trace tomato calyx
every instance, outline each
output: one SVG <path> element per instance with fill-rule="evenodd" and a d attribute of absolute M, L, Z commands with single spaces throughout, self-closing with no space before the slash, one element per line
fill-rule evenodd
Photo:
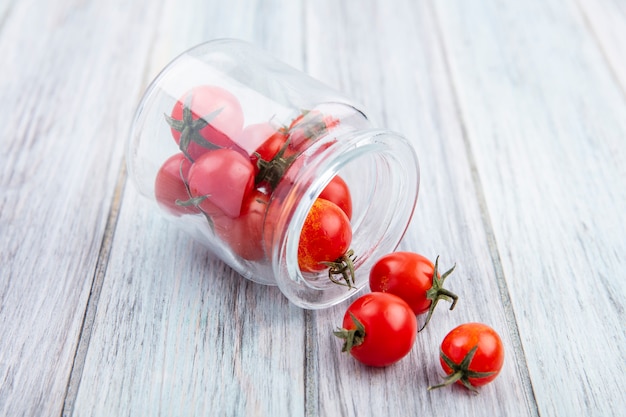
<path fill-rule="evenodd" d="M 278 129 L 278 133 L 287 138 L 287 139 L 278 152 L 269 160 L 264 160 L 258 151 L 253 154 L 258 158 L 257 167 L 259 170 L 255 178 L 255 184 L 257 185 L 264 183 L 268 184 L 271 190 L 275 189 L 289 167 L 296 159 L 309 145 L 328 132 L 328 130 L 338 125 L 340 121 L 329 116 L 325 116 L 321 113 L 317 111 L 307 110 L 301 110 L 301 114 L 291 121 L 289 126 L 283 126 Z"/>
<path fill-rule="evenodd" d="M 201 130 L 208 126 L 211 121 L 216 118 L 224 108 L 220 108 L 203 117 L 200 117 L 194 120 L 191 105 L 193 95 L 189 94 L 185 101 L 183 108 L 182 120 L 175 119 L 167 114 L 164 114 L 166 121 L 171 128 L 181 133 L 180 137 L 179 148 L 192 163 L 194 159 L 189 155 L 188 148 L 192 141 L 207 149 L 217 149 L 219 147 L 205 139 L 200 133 Z"/>
<path fill-rule="evenodd" d="M 474 393 L 478 393 L 478 391 L 469 380 L 469 378 L 484 378 L 492 375 L 497 372 L 478 372 L 470 370 L 469 367 L 478 348 L 476 344 L 465 356 L 460 363 L 457 364 L 440 350 L 440 355 L 442 359 L 450 368 L 453 371 L 445 377 L 442 383 L 428 387 L 428 391 L 448 386 L 458 381 L 468 389 Z"/>
<path fill-rule="evenodd" d="M 425 322 L 419 331 L 423 330 L 429 322 L 436 307 L 439 300 L 444 299 L 452 303 L 449 309 L 450 311 L 454 309 L 458 300 L 458 296 L 445 288 L 443 286 L 445 279 L 454 271 L 456 264 L 451 268 L 440 276 L 438 272 L 438 264 L 439 256 L 436 257 L 433 273 L 432 286 L 426 293 L 426 298 L 431 301 L 431 303 L 426 317 Z"/>
<path fill-rule="evenodd" d="M 352 312 L 349 312 L 351 319 L 356 327 L 350 330 L 343 328 L 338 329 L 332 333 L 337 337 L 344 340 L 344 343 L 342 347 L 342 352 L 350 353 L 353 347 L 361 345 L 364 341 L 366 334 L 365 329 L 362 323 L 356 318 Z"/>
<path fill-rule="evenodd" d="M 275 156 L 269 161 L 262 159 L 260 153 L 255 153 L 258 159 L 257 164 L 259 171 L 255 177 L 255 185 L 259 185 L 264 183 L 268 184 L 271 190 L 275 189 L 289 167 L 299 155 L 295 154 L 287 157 L 285 155 L 290 143 L 290 139 L 287 139 Z"/>
<path fill-rule="evenodd" d="M 355 280 L 355 273 L 354 262 L 357 260 L 352 249 L 347 252 L 343 256 L 332 262 L 321 262 L 328 267 L 329 267 L 328 274 L 330 280 L 334 283 L 339 285 L 346 286 L 350 289 L 354 288 Z M 341 275 L 340 279 L 335 277 Z"/>
<path fill-rule="evenodd" d="M 175 200 L 175 204 L 182 207 L 196 207 L 205 217 L 209 225 L 212 230 L 214 229 L 214 224 L 212 218 L 206 213 L 201 209 L 200 204 L 209 196 L 203 196 L 193 197 L 187 181 L 183 173 L 183 162 L 180 163 L 179 173 L 185 187 L 189 199 L 184 201 L 179 199 Z"/>
<path fill-rule="evenodd" d="M 189 199 L 184 201 L 179 199 L 175 200 L 175 204 L 182 207 L 196 207 L 205 217 L 211 229 L 214 230 L 214 223 L 212 218 L 202 209 L 200 205 L 204 201 L 210 196 L 205 195 L 204 196 L 190 197 Z M 187 188 L 189 193 L 188 186 L 189 185 L 185 184 Z"/>
<path fill-rule="evenodd" d="M 187 180 L 184 175 L 183 168 L 183 164 L 182 160 L 179 169 L 179 175 L 182 180 L 189 199 L 184 201 L 179 199 L 175 200 L 175 204 L 184 207 L 197 206 L 209 196 L 205 196 L 193 197 Z"/>
<path fill-rule="evenodd" d="M 175 203 L 180 206 L 185 207 L 195 206 L 198 207 L 202 202 L 208 198 L 208 194 L 203 196 L 191 197 L 187 200 L 184 201 L 179 199 L 176 200 Z"/>

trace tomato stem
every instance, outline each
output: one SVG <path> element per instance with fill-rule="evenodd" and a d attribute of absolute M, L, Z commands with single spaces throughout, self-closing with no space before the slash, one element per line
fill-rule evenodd
<path fill-rule="evenodd" d="M 475 345 L 458 364 L 453 361 L 440 350 L 440 354 L 441 358 L 452 371 L 452 372 L 445 377 L 442 383 L 428 387 L 428 391 L 448 386 L 458 381 L 471 391 L 478 394 L 478 391 L 469 380 L 469 378 L 484 378 L 494 374 L 496 372 L 478 372 L 470 370 L 469 367 L 478 348 L 478 345 Z"/>
<path fill-rule="evenodd" d="M 291 139 L 289 137 L 278 152 L 271 160 L 267 161 L 263 159 L 257 154 L 258 159 L 257 164 L 259 171 L 255 178 L 255 184 L 258 185 L 265 182 L 265 183 L 269 184 L 271 190 L 274 190 L 284 175 L 288 168 L 298 156 L 297 154 L 285 158 L 284 155 L 289 145 Z"/>
<path fill-rule="evenodd" d="M 332 333 L 345 341 L 342 347 L 342 352 L 350 353 L 351 349 L 356 346 L 358 346 L 363 343 L 366 335 L 365 329 L 362 323 L 354 316 L 352 312 L 348 312 L 356 328 L 349 330 L 344 328 L 338 329 Z"/>
<path fill-rule="evenodd" d="M 191 107 L 193 95 L 189 94 L 183 105 L 183 113 L 182 120 L 178 120 L 164 113 L 166 121 L 172 129 L 181 133 L 179 141 L 179 148 L 190 161 L 194 161 L 188 152 L 188 147 L 192 141 L 203 147 L 209 149 L 216 149 L 219 147 L 205 139 L 199 132 L 209 125 L 211 121 L 217 117 L 224 107 L 219 108 L 205 116 L 193 120 L 193 113 Z"/>
<path fill-rule="evenodd" d="M 339 285 L 346 286 L 350 289 L 354 288 L 355 280 L 355 272 L 354 263 L 356 260 L 356 256 L 354 256 L 354 252 L 351 248 L 347 253 L 333 262 L 321 262 L 325 265 L 329 267 L 328 275 L 330 280 L 334 283 Z M 336 278 L 335 275 L 341 275 L 341 280 Z"/>
<path fill-rule="evenodd" d="M 296 118 L 292 120 L 290 126 L 284 126 L 278 130 L 288 137 L 286 141 L 275 156 L 270 160 L 263 160 L 257 152 L 258 159 L 257 164 L 259 171 L 255 178 L 255 184 L 258 185 L 264 182 L 270 185 L 271 191 L 275 189 L 289 167 L 308 145 L 302 145 L 302 143 L 293 143 L 292 140 L 294 136 L 298 137 L 297 133 L 301 133 L 303 138 L 307 141 L 313 142 L 339 123 L 338 119 L 327 120 L 322 113 L 313 113 L 309 110 L 301 110 L 301 114 Z M 285 154 L 291 146 L 295 146 L 294 154 L 285 158 Z"/>
<path fill-rule="evenodd" d="M 212 219 L 199 205 L 209 196 L 207 195 L 197 197 L 193 197 L 187 181 L 183 172 L 183 162 L 182 160 L 179 169 L 179 174 L 182 180 L 189 199 L 184 201 L 177 199 L 174 204 L 184 207 L 194 206 L 198 208 L 200 212 L 204 215 L 212 231 L 214 232 L 214 224 Z"/>
<path fill-rule="evenodd" d="M 425 322 L 419 331 L 423 330 L 429 322 L 436 307 L 439 300 L 444 299 L 452 303 L 449 310 L 454 309 L 458 300 L 458 296 L 445 288 L 443 286 L 445 279 L 454 271 L 456 264 L 451 268 L 440 276 L 438 270 L 438 264 L 439 256 L 437 256 L 435 263 L 431 288 L 427 292 L 427 299 L 431 301 L 431 302 Z"/>

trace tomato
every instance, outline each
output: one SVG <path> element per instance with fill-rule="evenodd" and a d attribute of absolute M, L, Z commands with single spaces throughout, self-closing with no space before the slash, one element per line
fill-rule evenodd
<path fill-rule="evenodd" d="M 185 182 L 190 168 L 191 164 L 181 152 L 172 156 L 165 161 L 157 173 L 155 180 L 155 197 L 160 207 L 170 213 L 176 216 L 180 216 L 184 214 L 192 214 L 199 213 L 198 209 L 192 205 L 186 205 L 176 204 L 189 200 L 190 196 Z"/>
<path fill-rule="evenodd" d="M 323 114 L 318 110 L 304 110 L 295 118 L 291 122 L 288 128 L 292 132 L 298 129 L 308 128 L 308 138 L 312 139 L 315 133 L 336 127 L 341 121 L 332 116 Z"/>
<path fill-rule="evenodd" d="M 188 185 L 192 197 L 199 200 L 199 207 L 209 215 L 214 206 L 221 210 L 224 214 L 232 218 L 239 217 L 244 200 L 252 190 L 254 186 L 254 169 L 249 159 L 238 152 L 230 149 L 217 149 L 208 151 L 199 157 L 192 165 L 189 171 Z"/>
<path fill-rule="evenodd" d="M 334 203 L 342 209 L 350 220 L 352 217 L 352 201 L 350 191 L 347 184 L 345 182 L 340 176 L 335 176 L 327 185 L 318 197 L 325 199 Z"/>
<path fill-rule="evenodd" d="M 298 261 L 301 271 L 308 272 L 321 271 L 329 267 L 328 263 L 333 263 L 345 256 L 352 241 L 352 231 L 349 220 L 344 212 L 336 204 L 318 197 L 315 201 L 306 218 L 301 232 L 298 249 Z"/>
<path fill-rule="evenodd" d="M 243 127 L 244 116 L 240 103 L 234 95 L 220 87 L 205 85 L 195 87 L 186 93 L 175 103 L 170 116 L 166 116 L 166 120 L 171 128 L 172 135 L 182 151 L 193 162 L 209 149 L 224 148 L 234 149 L 242 153 L 247 154 L 232 139 L 240 134 Z"/>
<path fill-rule="evenodd" d="M 270 190 L 274 190 L 285 174 L 286 171 L 296 159 L 297 155 L 288 147 L 288 135 L 284 129 L 279 129 L 269 137 L 256 149 L 251 158 L 257 170 L 255 183 L 259 186 L 268 186 Z"/>
<path fill-rule="evenodd" d="M 342 351 L 350 353 L 354 358 L 366 365 L 380 367 L 391 365 L 406 356 L 412 348 L 417 335 L 417 320 L 409 306 L 400 298 L 391 294 L 381 293 L 369 293 L 360 297 L 349 306 L 343 318 L 343 328 L 333 332 L 336 336 L 345 340 Z"/>
<path fill-rule="evenodd" d="M 254 190 L 245 199 L 239 217 L 233 219 L 226 216 L 219 216 L 213 217 L 214 229 L 216 233 L 223 241 L 227 243 L 234 253 L 244 259 L 251 261 L 256 261 L 262 259 L 265 255 L 264 247 L 263 226 L 266 212 L 269 202 L 269 197 L 258 190 Z"/>
<path fill-rule="evenodd" d="M 279 183 L 284 184 L 284 187 L 289 187 L 295 185 L 300 174 L 300 170 L 311 161 L 319 157 L 337 142 L 333 137 L 333 139 L 326 141 L 315 149 L 314 152 L 309 152 L 305 154 L 294 154 L 292 150 L 286 149 L 284 154 L 291 155 L 284 159 L 285 159 L 287 163 L 283 163 L 280 159 L 275 157 L 272 161 L 272 164 L 276 163 L 278 167 L 284 166 L 287 168 L 283 170 L 276 167 L 272 167 L 266 176 L 272 179 L 274 186 L 269 189 L 274 190 Z"/>
<path fill-rule="evenodd" d="M 249 152 L 250 159 L 255 168 L 256 181 L 256 185 L 260 187 L 269 186 L 270 190 L 274 189 L 283 176 L 286 170 L 294 160 L 296 156 L 292 150 L 288 147 L 288 134 L 286 128 L 277 128 L 269 123 L 260 123 L 250 125 L 243 129 L 242 133 L 237 140 L 237 143 Z"/>
<path fill-rule="evenodd" d="M 250 143 L 257 143 L 264 133 L 267 137 L 250 156 L 253 163 L 257 169 L 255 182 L 258 187 L 268 187 L 270 191 L 274 190 L 293 164 L 299 162 L 303 164 L 305 160 L 297 157 L 316 140 L 328 131 L 329 127 L 337 125 L 339 121 L 328 116 L 324 116 L 318 111 L 305 111 L 293 120 L 290 125 L 271 131 L 270 123 L 250 125 L 245 129 L 239 144 L 249 146 Z M 328 141 L 320 150 L 325 150 L 334 142 Z"/>
<path fill-rule="evenodd" d="M 329 115 L 325 115 L 317 110 L 311 110 L 303 112 L 293 120 L 288 128 L 289 137 L 290 137 L 289 147 L 298 153 L 307 148 L 313 142 L 322 136 L 327 134 L 329 130 L 339 125 L 340 120 Z"/>
<path fill-rule="evenodd" d="M 256 169 L 257 174 L 262 168 L 264 163 L 272 161 L 286 145 L 287 135 L 283 131 L 275 130 L 271 135 L 266 137 L 265 141 L 249 156 Z"/>
<path fill-rule="evenodd" d="M 246 151 L 250 157 L 254 157 L 256 153 L 260 153 L 263 159 L 270 160 L 278 151 L 286 139 L 286 134 L 282 128 L 278 128 L 267 122 L 262 123 L 257 123 L 246 126 L 235 139 L 237 145 Z M 278 133 L 282 133 L 282 141 L 275 141 L 276 146 L 269 146 L 266 142 L 272 143 L 271 138 Z M 252 162 L 256 165 L 256 161 Z"/>
<path fill-rule="evenodd" d="M 384 256 L 377 261 L 370 271 L 369 283 L 371 291 L 378 292 L 385 292 L 395 294 L 407 302 L 417 316 L 418 315 L 428 312 L 425 322 L 420 331 L 427 325 L 439 300 L 444 299 L 451 301 L 450 311 L 454 308 L 459 297 L 443 287 L 444 280 L 453 272 L 454 266 L 441 276 L 438 271 L 438 257 L 434 266 L 429 259 L 416 253 L 408 252 L 396 252 Z"/>
<path fill-rule="evenodd" d="M 504 360 L 504 348 L 500 337 L 494 329 L 482 323 L 466 323 L 457 327 L 447 334 L 442 342 L 440 350 L 440 363 L 447 376 L 442 384 L 429 387 L 429 390 L 449 385 L 456 382 L 475 392 L 477 387 L 482 386 L 494 380 L 501 371 Z"/>

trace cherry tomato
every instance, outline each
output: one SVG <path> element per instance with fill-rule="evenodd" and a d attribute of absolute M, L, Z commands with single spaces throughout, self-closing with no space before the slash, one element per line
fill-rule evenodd
<path fill-rule="evenodd" d="M 254 186 L 254 169 L 249 159 L 238 152 L 230 149 L 215 149 L 207 152 L 200 156 L 192 165 L 189 171 L 188 185 L 192 196 L 198 200 L 199 207 L 206 213 L 210 215 L 214 206 L 221 210 L 224 214 L 232 218 L 238 217 L 241 213 L 244 200 L 252 190 Z"/>
<path fill-rule="evenodd" d="M 224 148 L 234 149 L 242 153 L 247 154 L 231 139 L 238 136 L 242 130 L 244 117 L 240 103 L 234 95 L 222 88 L 216 86 L 202 85 L 194 88 L 187 92 L 175 103 L 170 116 L 166 115 L 166 119 L 171 128 L 172 135 L 182 151 L 193 162 L 209 149 Z"/>
<path fill-rule="evenodd" d="M 262 123 L 257 123 L 248 125 L 243 129 L 235 140 L 238 146 L 245 150 L 251 158 L 255 157 L 255 153 L 260 153 L 262 158 L 269 161 L 278 151 L 286 139 L 286 134 L 282 128 L 278 128 L 267 122 Z M 283 139 L 282 142 L 277 142 L 277 146 L 269 146 L 266 142 L 272 143 L 271 138 L 276 134 L 282 132 Z M 255 166 L 257 161 L 253 160 Z"/>
<path fill-rule="evenodd" d="M 313 142 L 318 139 L 340 123 L 339 119 L 333 118 L 332 116 L 323 114 L 317 110 L 311 110 L 303 112 L 293 120 L 288 128 L 289 138 L 290 136 L 289 146 L 296 153 L 302 152 L 305 149 Z"/>
<path fill-rule="evenodd" d="M 476 388 L 484 385 L 494 380 L 500 372 L 504 361 L 504 349 L 501 339 L 495 330 L 483 323 L 466 323 L 457 327 L 447 334 L 442 342 L 440 350 L 440 363 L 447 376 L 442 384 L 429 387 L 429 390 L 449 385 L 456 382 L 475 392 Z"/>
<path fill-rule="evenodd" d="M 317 129 L 310 129 L 308 133 L 313 133 L 332 128 L 340 124 L 340 120 L 332 116 L 323 114 L 318 110 L 305 110 L 295 118 L 291 122 L 288 128 L 291 132 L 292 131 L 298 128 L 309 127 L 314 127 Z M 309 136 L 310 139 L 313 136 Z"/>
<path fill-rule="evenodd" d="M 286 130 L 282 128 L 273 132 L 255 151 L 250 157 L 256 169 L 256 177 L 255 181 L 258 186 L 268 186 L 270 190 L 274 190 L 285 174 L 286 171 L 296 159 L 297 155 L 291 149 L 288 145 L 289 138 Z"/>
<path fill-rule="evenodd" d="M 369 293 L 360 297 L 349 306 L 343 318 L 343 328 L 333 332 L 336 336 L 345 340 L 342 352 L 348 352 L 357 360 L 369 366 L 382 367 L 390 365 L 400 360 L 410 352 L 416 338 L 417 330 L 417 323 L 416 318 L 409 306 L 400 298 L 391 294 L 381 293 Z"/>
<path fill-rule="evenodd" d="M 329 128 L 333 127 L 339 123 L 338 119 L 332 119 L 331 117 L 322 115 L 319 111 L 305 111 L 293 120 L 288 127 L 279 128 L 274 130 L 271 135 L 267 135 L 265 140 L 250 156 L 257 169 L 255 184 L 260 187 L 268 187 L 272 192 L 284 177 L 293 164 L 304 163 L 304 159 L 297 157 L 316 140 L 327 132 Z M 240 142 L 257 142 L 259 136 L 269 131 L 268 124 L 259 124 L 246 127 L 244 137 Z M 327 141 L 320 151 L 324 150 L 331 145 L 333 141 Z"/>
<path fill-rule="evenodd" d="M 189 200 L 190 196 L 185 183 L 191 164 L 181 152 L 172 156 L 165 161 L 157 173 L 155 180 L 155 197 L 160 207 L 170 213 L 176 216 L 180 216 L 184 214 L 192 214 L 199 213 L 198 209 L 192 205 L 183 205 L 179 203 Z"/>
<path fill-rule="evenodd" d="M 227 243 L 234 253 L 247 260 L 254 261 L 262 259 L 265 255 L 264 247 L 263 224 L 270 197 L 257 190 L 253 190 L 244 200 L 240 216 L 234 219 L 226 216 L 217 216 L 213 217 L 214 229 L 216 233 L 223 241 Z"/>
<path fill-rule="evenodd" d="M 329 267 L 328 263 L 333 263 L 345 256 L 348 251 L 352 238 L 352 231 L 349 220 L 344 212 L 336 204 L 318 197 L 315 201 L 306 218 L 301 232 L 298 249 L 298 263 L 302 272 L 312 272 L 321 271 Z"/>
<path fill-rule="evenodd" d="M 294 150 L 285 149 L 285 153 L 290 156 L 283 158 L 287 163 L 275 157 L 272 162 L 276 167 L 272 167 L 266 177 L 273 179 L 269 188 L 273 191 L 280 182 L 286 187 L 292 186 L 296 183 L 300 173 L 300 170 L 310 161 L 318 157 L 325 152 L 336 143 L 336 138 L 327 141 L 322 145 L 316 148 L 314 152 L 306 154 L 288 153 Z M 282 166 L 286 166 L 286 169 L 276 168 Z"/>
<path fill-rule="evenodd" d="M 283 131 L 275 130 L 271 135 L 266 137 L 266 139 L 250 156 L 251 160 L 255 167 L 257 174 L 264 163 L 272 161 L 286 144 L 287 136 Z M 264 162 L 259 163 L 260 160 Z"/>
<path fill-rule="evenodd" d="M 325 199 L 334 203 L 342 209 L 350 220 L 352 217 L 352 201 L 350 191 L 347 184 L 345 182 L 340 176 L 335 176 L 327 185 L 318 197 Z"/>
<path fill-rule="evenodd" d="M 387 292 L 397 295 L 408 303 L 416 315 L 428 312 L 425 322 L 420 331 L 427 325 L 439 300 L 444 299 L 452 301 L 450 311 L 455 307 L 458 297 L 443 287 L 444 281 L 454 269 L 453 267 L 441 276 L 438 271 L 438 257 L 434 266 L 429 259 L 416 253 L 408 252 L 396 252 L 384 256 L 377 261 L 370 271 L 369 283 L 371 291 L 378 292 Z"/>

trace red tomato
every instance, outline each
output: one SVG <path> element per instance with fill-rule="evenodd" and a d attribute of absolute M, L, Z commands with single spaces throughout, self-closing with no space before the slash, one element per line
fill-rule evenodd
<path fill-rule="evenodd" d="M 245 198 L 242 208 L 240 216 L 234 219 L 226 216 L 217 217 L 213 217 L 214 227 L 215 231 L 220 238 L 230 246 L 234 253 L 247 260 L 252 261 L 256 261 L 262 259 L 265 255 L 264 247 L 263 226 L 266 212 L 269 202 L 269 197 L 258 190 L 255 190 Z"/>
<path fill-rule="evenodd" d="M 327 132 L 329 128 L 336 125 L 339 121 L 323 115 L 317 111 L 308 111 L 303 113 L 291 122 L 289 127 L 275 129 L 269 134 L 271 126 L 267 123 L 251 125 L 246 128 L 242 138 L 238 143 L 243 144 L 257 143 L 259 137 L 266 133 L 265 139 L 250 156 L 253 163 L 257 169 L 255 182 L 257 186 L 266 187 L 273 191 L 292 165 L 297 162 L 304 163 L 304 159 L 299 159 L 298 155 L 317 139 Z M 333 143 L 329 141 L 321 150 L 325 149 Z"/>
<path fill-rule="evenodd" d="M 298 261 L 301 271 L 308 272 L 320 271 L 328 268 L 328 263 L 336 262 L 346 255 L 352 240 L 352 231 L 349 220 L 343 211 L 335 204 L 326 200 L 317 198 L 307 216 L 301 232 L 298 250 Z"/>
<path fill-rule="evenodd" d="M 340 123 L 339 119 L 333 118 L 332 116 L 323 114 L 317 110 L 312 110 L 303 112 L 291 122 L 288 131 L 290 139 L 289 146 L 295 153 L 301 152 L 309 146 L 313 142 L 318 139 Z"/>
<path fill-rule="evenodd" d="M 237 137 L 235 140 L 240 147 L 246 151 L 251 158 L 255 157 L 255 152 L 260 153 L 262 158 L 268 161 L 274 157 L 284 142 L 285 137 L 282 142 L 278 144 L 278 147 L 269 146 L 264 143 L 268 142 L 276 134 L 284 130 L 280 128 L 277 128 L 270 123 L 264 122 L 266 123 L 256 123 L 246 126 Z M 266 153 L 261 153 L 265 148 L 270 153 L 269 157 Z M 256 159 L 252 161 L 256 166 Z M 275 148 L 275 153 L 270 151 Z"/>
<path fill-rule="evenodd" d="M 272 161 L 286 144 L 287 136 L 283 131 L 274 131 L 270 136 L 266 137 L 266 140 L 249 156 L 258 173 L 263 163 L 270 162 Z M 263 161 L 260 165 L 259 161 Z"/>
<path fill-rule="evenodd" d="M 274 190 L 279 183 L 284 183 L 286 188 L 295 184 L 299 175 L 300 170 L 310 161 L 315 159 L 325 152 L 336 143 L 336 139 L 333 139 L 326 142 L 322 145 L 316 148 L 314 152 L 302 155 L 302 154 L 293 153 L 293 150 L 286 149 L 285 152 L 288 156 L 287 163 L 279 162 L 277 166 L 286 166 L 286 169 L 279 169 L 275 167 L 265 177 L 273 179 L 274 182 L 267 182 L 275 185 L 272 188 L 271 184 L 269 189 Z M 262 182 L 257 181 L 257 185 Z M 273 161 L 277 161 L 275 157 Z"/>
<path fill-rule="evenodd" d="M 345 341 L 341 352 L 348 352 L 359 361 L 366 365 L 380 367 L 391 365 L 406 356 L 412 348 L 417 335 L 417 322 L 415 316 L 409 306 L 400 298 L 391 294 L 381 293 L 369 293 L 360 297 L 349 306 L 343 318 L 343 328 L 333 333 Z"/>
<path fill-rule="evenodd" d="M 189 192 L 185 183 L 191 164 L 181 152 L 172 156 L 166 160 L 157 173 L 155 180 L 155 196 L 158 203 L 161 208 L 176 216 L 180 216 L 184 214 L 192 214 L 199 213 L 198 209 L 192 205 L 185 206 L 177 203 L 185 202 L 190 199 Z"/>
<path fill-rule="evenodd" d="M 340 120 L 335 118 L 332 116 L 323 114 L 318 110 L 306 110 L 291 121 L 288 130 L 294 130 L 298 128 L 302 128 L 307 126 L 311 127 L 315 127 L 318 129 L 310 129 L 308 133 L 313 133 L 332 128 L 340 124 Z"/>
<path fill-rule="evenodd" d="M 230 149 L 217 149 L 206 152 L 193 163 L 189 171 L 188 185 L 193 198 L 205 198 L 199 204 L 200 208 L 211 216 L 211 210 L 214 206 L 221 210 L 224 214 L 232 218 L 238 217 L 241 213 L 244 200 L 252 190 L 254 186 L 254 169 L 249 159 L 238 152 Z"/>
<path fill-rule="evenodd" d="M 416 253 L 408 252 L 396 252 L 384 256 L 377 261 L 371 270 L 369 279 L 370 289 L 375 292 L 387 292 L 397 295 L 408 303 L 416 315 L 429 312 L 421 331 L 427 325 L 439 300 L 444 299 L 452 301 L 450 310 L 454 309 L 458 297 L 443 287 L 444 281 L 454 269 L 453 267 L 441 276 L 438 271 L 438 257 L 434 266 L 429 259 Z"/>
<path fill-rule="evenodd" d="M 234 95 L 220 87 L 205 85 L 194 88 L 187 92 L 175 103 L 170 116 L 166 115 L 166 119 L 171 128 L 172 134 L 180 148 L 190 160 L 194 161 L 209 149 L 224 148 L 232 148 L 246 155 L 246 152 L 233 142 L 232 138 L 237 137 L 242 130 L 244 117 L 240 103 Z"/>
<path fill-rule="evenodd" d="M 335 176 L 327 185 L 318 197 L 325 199 L 334 203 L 342 209 L 350 220 L 352 217 L 352 201 L 350 191 L 347 184 L 345 182 L 340 176 Z"/>
<path fill-rule="evenodd" d="M 475 392 L 477 387 L 482 386 L 494 380 L 500 372 L 504 361 L 504 349 L 501 339 L 495 330 L 485 324 L 477 323 L 466 323 L 457 327 L 445 336 L 440 349 L 440 363 L 447 376 L 442 384 L 429 387 L 429 390 L 449 385 L 456 382 Z"/>
<path fill-rule="evenodd" d="M 251 159 L 257 169 L 256 178 L 256 184 L 260 186 L 268 186 L 270 190 L 274 190 L 294 161 L 296 161 L 297 156 L 288 145 L 289 138 L 285 129 L 279 129 L 273 133 L 270 137 L 259 146 L 251 156 Z"/>

